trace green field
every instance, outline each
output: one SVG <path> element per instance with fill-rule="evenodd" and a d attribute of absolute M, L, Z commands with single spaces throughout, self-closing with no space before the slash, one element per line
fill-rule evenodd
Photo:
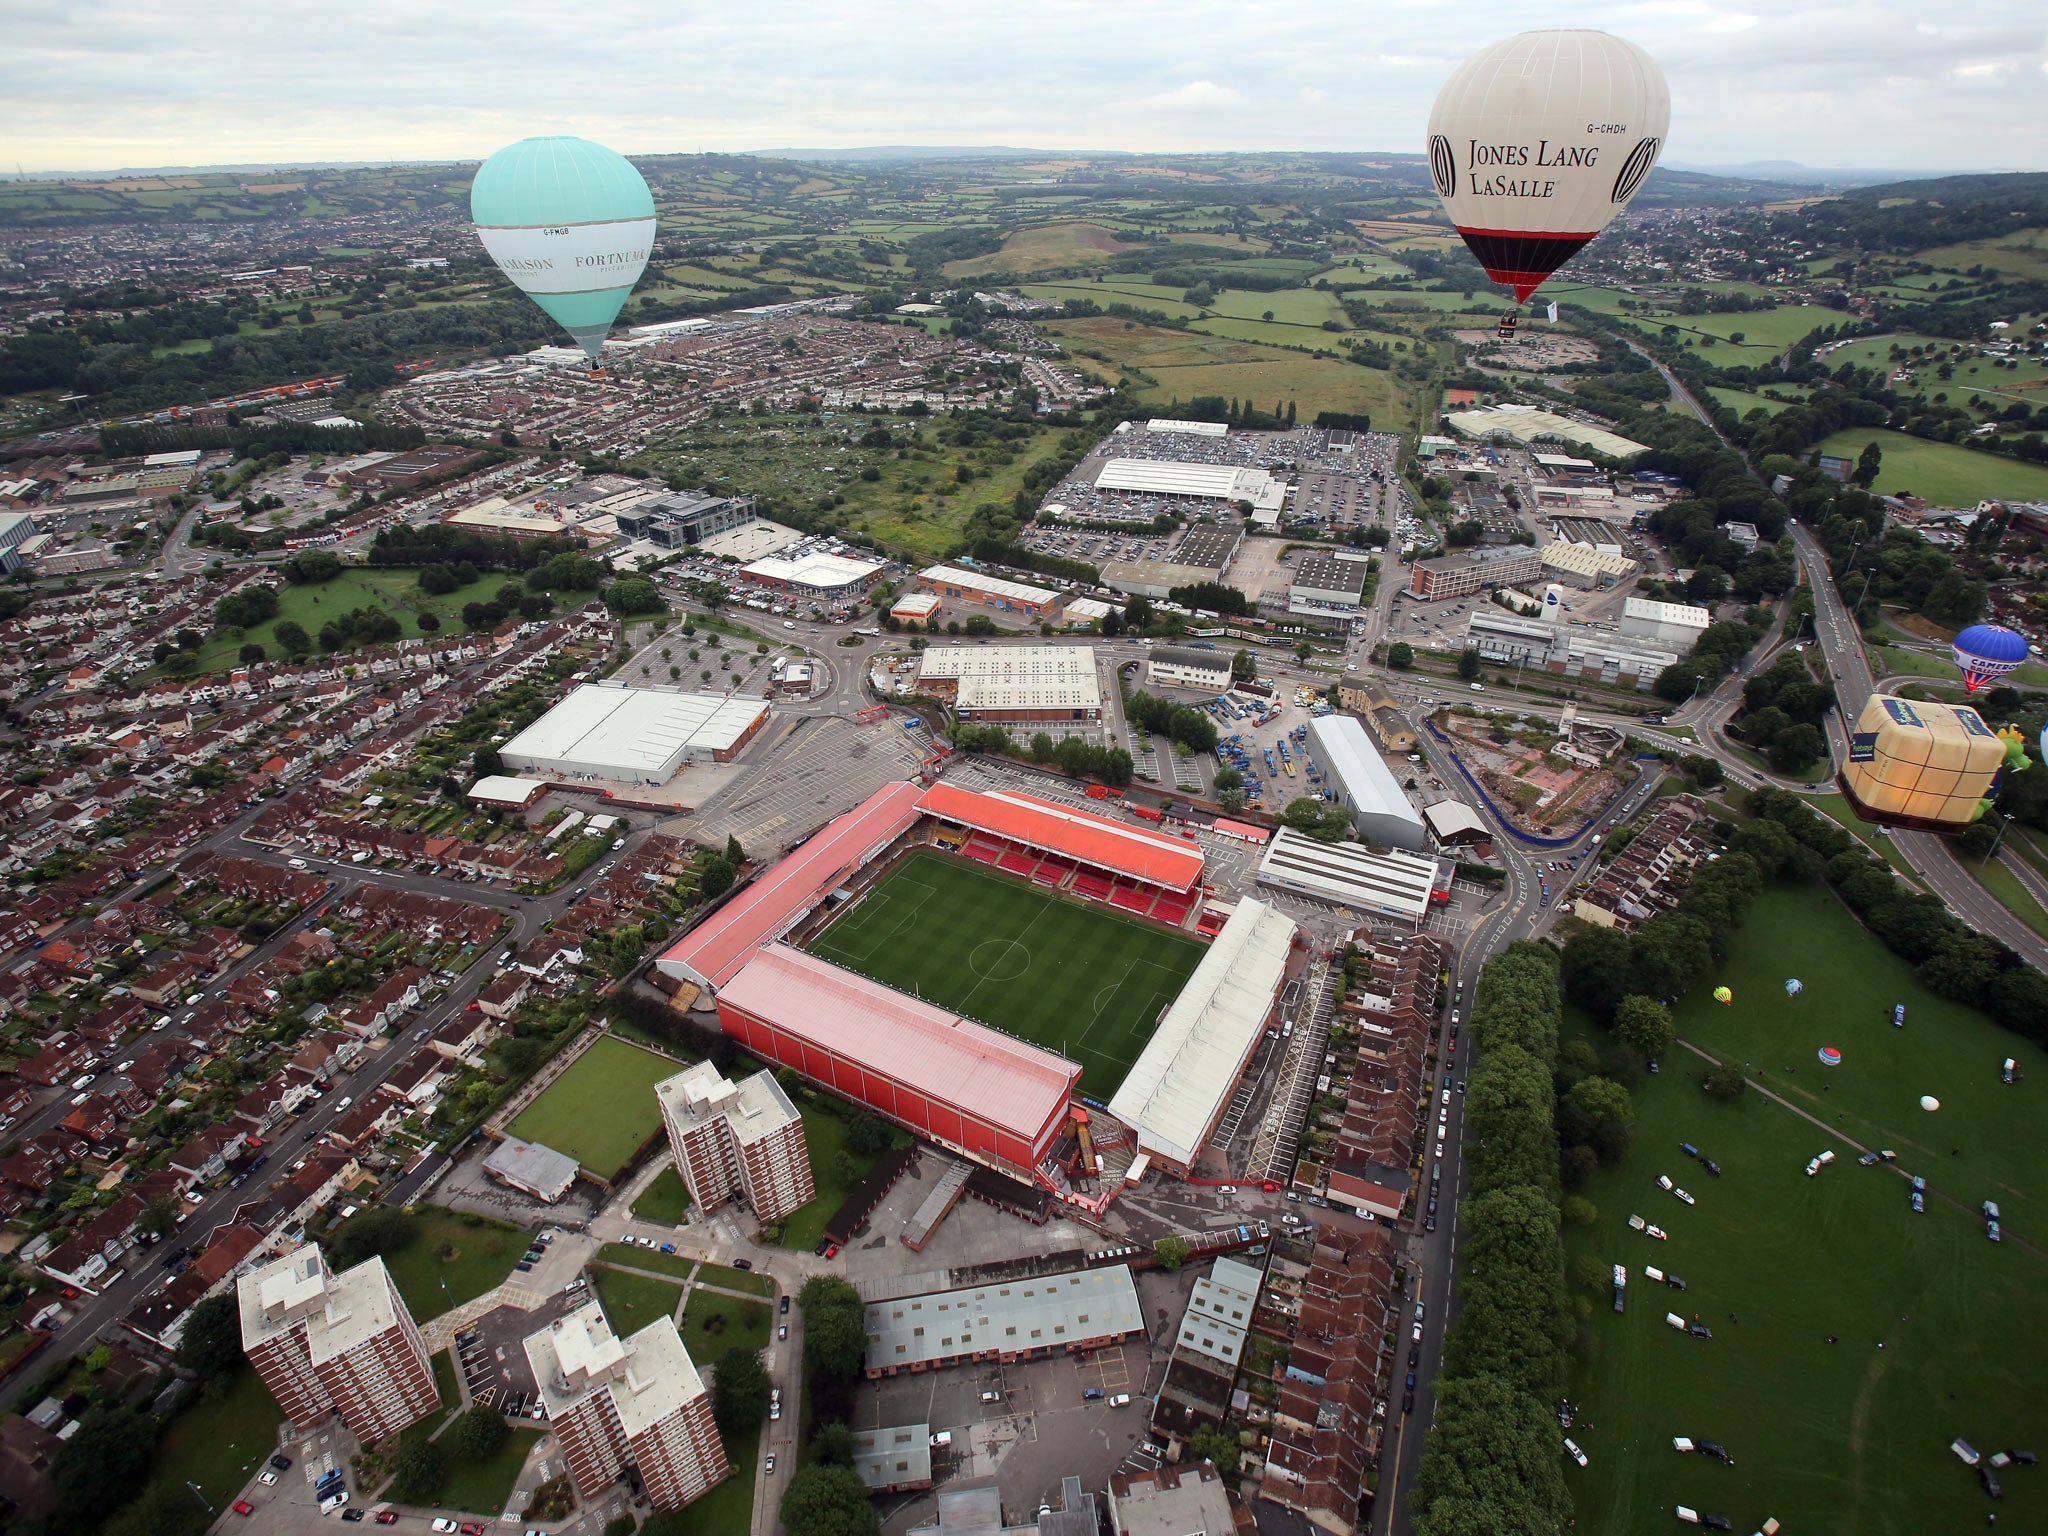
<path fill-rule="evenodd" d="M 413 1235 L 403 1246 L 382 1256 L 396 1286 L 416 1320 L 425 1321 L 488 1291 L 508 1279 L 530 1239 L 523 1230 L 489 1218 L 467 1218 L 437 1207 L 418 1207 L 410 1213 Z"/>
<path fill-rule="evenodd" d="M 446 1455 L 446 1478 L 436 1497 L 436 1507 L 495 1517 L 501 1515 L 527 1458 L 543 1430 L 515 1428 L 498 1453 L 482 1462 L 453 1454 Z"/>
<path fill-rule="evenodd" d="M 876 1156 L 854 1153 L 847 1144 L 847 1121 L 837 1113 L 806 1105 L 804 1115 L 806 1144 L 815 1190 L 814 1199 L 790 1214 L 782 1223 L 781 1246 L 804 1251 L 815 1246 L 823 1235 L 824 1225 L 853 1190 L 871 1174 Z M 848 1166 L 845 1175 L 840 1170 L 840 1153 L 844 1153 Z"/>
<path fill-rule="evenodd" d="M 1874 490 L 1887 494 L 1910 492 L 1938 506 L 1971 508 L 1987 497 L 2030 500 L 2048 497 L 2048 468 L 1958 446 L 1921 439 L 1883 428 L 1853 428 L 1837 432 L 1818 445 L 1817 452 L 1855 459 L 1869 442 L 1878 442 L 1882 459 Z"/>
<path fill-rule="evenodd" d="M 1908 1536 L 1980 1526 L 1993 1506 L 1946 1446 L 1959 1435 L 1986 1452 L 2048 1441 L 2048 1399 L 2038 1390 L 2048 1353 L 2035 1302 L 2048 1274 L 2036 1224 L 2048 1210 L 2032 1082 L 2002 1085 L 1998 1064 L 2010 1054 L 2037 1083 L 2048 1058 L 1979 1015 L 1928 993 L 1818 885 L 1775 885 L 1756 903 L 1715 981 L 1733 989 L 1732 1006 L 1714 1005 L 1704 984 L 1675 1008 L 1681 1038 L 1730 1061 L 1821 1125 L 1753 1089 L 1731 1105 L 1701 1094 L 1702 1061 L 1681 1046 L 1636 1087 L 1634 1150 L 1582 1192 L 1600 1208 L 1597 1221 L 1567 1234 L 1572 1257 L 1630 1266 L 1626 1315 L 1611 1313 L 1606 1285 L 1580 1292 L 1591 1306 L 1570 1389 L 1590 1467 L 1572 1474 L 1581 1529 L 1632 1532 L 1669 1525 L 1675 1504 L 1727 1515 L 1745 1532 L 1776 1516 L 1789 1532 Z M 2013 1467 L 1998 1523 L 2020 1530 L 2048 1520 L 2048 1480 Z M 1671 1436 L 1720 1440 L 1737 1459 L 1733 1467 L 1672 1451 Z M 2009 1223 L 2004 1243 L 1989 1244 L 1977 1206 L 1998 1199 Z M 1861 1167 L 1847 1138 L 1898 1152 L 1897 1166 Z M 1667 1310 L 1708 1324 L 1716 1337 L 1698 1341 L 1664 1325 Z M 1648 1283 L 1645 1263 L 1686 1277 L 1684 1295 Z M 1718 1180 L 1683 1156 L 1680 1141 L 1695 1143 L 1724 1169 Z M 1926 1215 L 1909 1210 L 1907 1174 L 1929 1179 Z M 1627 1229 L 1631 1212 L 1669 1230 L 1666 1244 Z M 1665 1173 L 1699 1197 L 1689 1208 L 1656 1188 Z M 1823 1148 L 1838 1160 L 1809 1179 L 1802 1168 Z M 1818 1064 L 1821 1044 L 1844 1052 L 1839 1069 Z M 1907 1004 L 1906 1028 L 1890 1025 L 1895 1002 Z M 1791 999 L 1782 982 L 1796 974 L 1806 989 Z M 1917 1107 L 1921 1093 L 1941 1100 L 1938 1114 Z"/>
<path fill-rule="evenodd" d="M 707 1371 L 722 1356 L 733 1348 L 764 1349 L 768 1345 L 775 1315 L 766 1301 L 744 1301 L 693 1288 L 686 1304 L 681 1332 L 692 1359 Z"/>
<path fill-rule="evenodd" d="M 811 944 L 813 952 L 895 987 L 988 1023 L 1082 1063 L 1084 1089 L 1105 1100 L 1116 1091 L 1163 1011 L 1187 980 L 1204 952 L 1200 943 L 1053 894 L 951 856 L 925 851 L 913 854 Z"/>
<path fill-rule="evenodd" d="M 683 1287 L 646 1276 L 600 1267 L 595 1272 L 594 1284 L 607 1317 L 615 1333 L 623 1338 L 664 1317 L 673 1317 L 683 1297 Z"/>
<path fill-rule="evenodd" d="M 516 1117 L 508 1129 L 512 1136 L 539 1142 L 574 1158 L 597 1176 L 610 1179 L 661 1126 L 654 1085 L 682 1070 L 678 1062 L 613 1037 L 600 1039 Z"/>
<path fill-rule="evenodd" d="M 632 1213 L 637 1219 L 675 1226 L 683 1225 L 687 1219 L 690 1203 L 687 1190 L 674 1167 L 668 1167 L 655 1178 L 632 1206 Z"/>
<path fill-rule="evenodd" d="M 420 636 L 418 618 L 432 612 L 444 633 L 462 633 L 461 610 L 467 603 L 489 601 L 504 582 L 487 578 L 448 594 L 433 597 L 420 590 L 416 571 L 350 567 L 326 584 L 284 584 L 279 591 L 279 611 L 273 619 L 247 629 L 211 634 L 198 653 L 203 671 L 236 665 L 241 647 L 251 642 L 264 645 L 269 659 L 276 660 L 286 654 L 277 647 L 274 631 L 279 622 L 298 621 L 317 644 L 322 625 L 358 608 L 380 608 L 400 621 L 405 639 Z"/>
<path fill-rule="evenodd" d="M 192 1483 L 219 1509 L 235 1498 L 266 1457 L 277 1449 L 276 1430 L 283 1414 L 253 1368 L 238 1368 L 218 1396 L 198 1396 L 170 1421 L 158 1446 L 152 1481 L 172 1485 Z"/>

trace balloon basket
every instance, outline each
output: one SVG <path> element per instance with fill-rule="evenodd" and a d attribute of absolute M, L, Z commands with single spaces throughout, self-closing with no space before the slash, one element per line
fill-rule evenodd
<path fill-rule="evenodd" d="M 1512 343 L 1516 341 L 1520 319 L 1520 310 L 1509 311 L 1501 315 L 1498 321 L 1496 331 L 1496 340 L 1501 343 Z"/>

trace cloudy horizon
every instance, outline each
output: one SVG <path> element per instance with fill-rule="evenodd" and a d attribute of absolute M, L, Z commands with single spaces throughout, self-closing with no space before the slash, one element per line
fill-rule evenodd
<path fill-rule="evenodd" d="M 117 0 L 9 0 L 10 88 L 0 165 L 35 173 L 286 163 L 334 164 L 474 160 L 527 133 L 580 133 L 632 155 L 907 145 L 1149 153 L 1287 150 L 1418 152 L 1431 99 L 1458 60 L 1496 37 L 1565 20 L 1627 36 L 1660 60 L 1674 99 L 1666 163 L 1709 166 L 1773 160 L 1840 169 L 1955 170 L 2048 167 L 2048 19 L 2033 0 L 1991 0 L 1958 20 L 1921 2 L 1822 3 L 1777 14 L 1703 0 L 1595 0 L 1560 12 L 1518 0 L 1379 0 L 1367 7 L 1133 3 L 1114 8 L 1048 0 L 1027 14 L 973 2 L 938 11 L 882 0 L 858 11 L 762 0 L 744 13 L 686 17 L 646 0 L 617 0 L 596 27 L 586 13 L 517 0 L 436 8 L 368 0 L 345 12 L 221 0 L 201 13 Z"/>

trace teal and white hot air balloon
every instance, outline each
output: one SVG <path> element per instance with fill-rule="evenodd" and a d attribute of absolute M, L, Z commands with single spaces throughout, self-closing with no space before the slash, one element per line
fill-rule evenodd
<path fill-rule="evenodd" d="M 569 136 L 528 137 L 494 153 L 481 165 L 471 187 L 472 218 L 484 247 L 511 280 L 571 335 L 595 365 L 605 336 L 648 262 L 657 226 L 654 202 L 644 177 L 622 156 L 588 140 Z"/>

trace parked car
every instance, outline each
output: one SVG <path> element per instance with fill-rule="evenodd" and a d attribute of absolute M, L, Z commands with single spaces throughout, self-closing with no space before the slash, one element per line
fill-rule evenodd
<path fill-rule="evenodd" d="M 289 1470 L 294 1463 L 291 1457 L 280 1453 L 272 1456 L 269 1460 L 269 1465 L 278 1472 Z"/>
<path fill-rule="evenodd" d="M 384 1525 L 396 1524 L 399 1517 L 397 1512 L 392 1510 L 382 1510 L 375 1513 L 375 1522 Z"/>
<path fill-rule="evenodd" d="M 244 1500 L 236 1500 L 231 1507 L 235 1514 L 246 1517 L 252 1515 L 254 1511 L 253 1505 Z"/>

